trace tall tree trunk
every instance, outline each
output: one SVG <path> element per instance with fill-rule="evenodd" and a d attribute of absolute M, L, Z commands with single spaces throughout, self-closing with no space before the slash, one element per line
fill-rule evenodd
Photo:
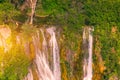
<path fill-rule="evenodd" d="M 28 21 L 29 24 L 33 24 L 33 20 L 35 12 L 35 11 L 37 0 L 25 0 L 22 6 L 20 7 L 21 11 L 23 11 L 27 8 L 30 7 L 31 8 L 31 12 L 29 16 Z"/>
<path fill-rule="evenodd" d="M 29 2 L 31 9 L 30 21 L 29 24 L 33 24 L 33 20 L 35 11 L 37 0 L 29 0 L 30 4 Z"/>

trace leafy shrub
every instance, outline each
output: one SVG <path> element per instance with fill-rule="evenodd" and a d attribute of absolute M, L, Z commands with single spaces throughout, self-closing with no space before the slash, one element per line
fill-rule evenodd
<path fill-rule="evenodd" d="M 3 80 L 19 80 L 23 79 L 25 75 L 26 75 L 28 71 L 29 61 L 28 57 L 26 55 L 23 50 L 25 49 L 21 48 L 21 46 L 17 46 L 13 48 L 8 52 L 4 53 L 4 52 L 0 54 L 2 55 L 1 58 L 2 58 L 0 62 L 1 66 L 0 67 L 0 79 Z"/>

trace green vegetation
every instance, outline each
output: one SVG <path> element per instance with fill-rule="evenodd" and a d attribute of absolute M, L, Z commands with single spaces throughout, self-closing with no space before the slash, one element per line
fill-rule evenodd
<path fill-rule="evenodd" d="M 0 58 L 0 65 L 1 63 L 0 68 L 0 79 L 3 80 L 22 80 L 23 79 L 26 74 L 27 76 L 28 68 L 28 67 L 30 63 L 28 58 L 24 52 L 23 50 L 25 50 L 21 47 L 16 45 L 17 46 L 13 46 L 13 48 L 10 48 L 12 49 L 8 51 L 10 52 L 4 52 L 4 51 L 0 53 L 1 57 Z"/>
<path fill-rule="evenodd" d="M 34 30 L 33 27 L 35 26 L 39 27 L 43 24 L 60 26 L 62 30 L 61 35 L 61 37 L 59 41 L 60 45 L 61 66 L 62 72 L 62 79 L 65 80 L 80 80 L 82 77 L 82 55 L 83 57 L 82 50 L 82 31 L 84 26 L 94 26 L 94 44 L 93 65 L 94 69 L 93 74 L 93 80 L 111 80 L 116 77 L 120 79 L 120 26 L 120 0 L 38 0 L 37 3 L 33 21 L 33 25 L 26 24 L 28 23 L 31 11 L 28 5 L 25 8 L 25 0 L 0 0 L 0 24 L 7 24 L 9 25 L 11 29 L 21 31 L 21 30 L 27 35 L 24 35 L 26 39 L 32 34 Z M 1 69 L 5 70 L 5 73 L 0 73 L 0 79 L 5 80 L 18 80 L 22 77 L 27 73 L 26 68 L 28 66 L 29 62 L 26 58 L 26 57 L 22 51 L 18 49 L 15 49 L 15 51 L 11 51 L 7 54 L 9 55 L 5 60 L 9 59 L 12 54 L 14 56 L 13 57 L 4 65 L 4 69 L 0 67 L 0 71 Z M 0 63 L 1 65 L 1 60 L 3 60 L 5 55 L 2 53 L 2 49 L 1 48 L 0 59 Z M 99 57 L 100 55 L 102 59 L 101 63 L 99 63 L 100 61 Z M 19 61 L 15 61 L 13 60 L 17 60 L 17 57 Z M 22 64 L 24 65 L 22 66 L 18 66 Z M 16 72 L 19 70 L 21 72 Z M 17 54 L 21 54 L 22 55 L 17 55 Z M 9 73 L 9 71 L 11 72 L 13 73 Z M 18 27 L 13 27 L 16 26 Z M 70 54 L 65 54 L 68 53 Z"/>

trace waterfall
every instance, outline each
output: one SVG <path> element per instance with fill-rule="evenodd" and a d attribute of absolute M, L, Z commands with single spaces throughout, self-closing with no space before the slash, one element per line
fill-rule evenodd
<path fill-rule="evenodd" d="M 39 54 L 36 55 L 36 60 L 35 60 L 37 67 L 37 71 L 39 79 L 40 80 L 55 80 L 51 70 L 50 69 L 46 61 L 45 56 L 46 55 L 42 55 L 40 51 Z"/>
<path fill-rule="evenodd" d="M 16 43 L 24 47 L 24 50 L 27 55 L 31 61 L 31 63 L 28 69 L 28 73 L 24 79 L 22 80 L 61 80 L 60 62 L 60 60 L 59 49 L 56 37 L 55 29 L 57 28 L 53 27 L 50 27 L 52 28 L 42 29 L 38 29 L 30 36 L 29 36 L 30 38 L 31 39 L 27 41 L 22 38 L 22 34 L 17 35 L 15 36 L 16 40 L 15 44 Z M 11 36 L 11 32 L 9 28 L 1 28 L 0 31 L 0 47 L 2 47 L 3 45 L 3 47 L 5 51 L 5 52 L 9 50 L 11 48 L 12 42 L 11 44 L 7 42 L 7 39 Z"/>
<path fill-rule="evenodd" d="M 52 72 L 48 64 L 48 62 L 45 56 L 45 55 L 44 51 L 40 50 L 39 47 L 39 42 L 40 44 L 39 40 L 40 42 L 39 32 L 37 32 L 37 36 L 34 36 L 33 38 L 33 42 L 34 44 L 36 57 L 35 58 L 35 63 L 37 67 L 37 71 L 39 79 L 40 80 L 55 80 Z M 42 48 L 46 47 L 45 46 L 45 44 L 46 40 L 45 42 L 43 31 L 42 33 L 43 38 L 43 42 L 42 45 L 43 43 Z"/>
<path fill-rule="evenodd" d="M 53 27 L 49 28 L 47 30 L 50 35 L 51 35 L 50 43 L 51 49 L 52 47 L 53 59 L 53 71 L 55 78 L 55 80 L 61 80 L 61 76 L 60 65 L 60 61 L 59 50 L 57 42 L 55 35 L 55 31 L 54 33 L 55 28 Z"/>
<path fill-rule="evenodd" d="M 56 38 L 55 29 L 56 28 L 52 27 L 47 29 L 43 30 L 45 29 L 41 29 L 37 31 L 36 30 L 36 34 L 32 36 L 32 42 L 34 46 L 35 52 L 34 51 L 35 57 L 35 59 L 33 61 L 34 64 L 32 65 L 34 65 L 36 69 L 35 68 L 36 75 L 37 73 L 38 80 L 61 80 L 60 62 L 59 49 L 58 44 Z M 29 70 L 29 72 L 25 80 L 34 80 L 34 77 L 32 73 L 32 70 Z M 51 59 L 52 62 L 49 61 L 48 57 L 52 57 L 52 61 Z M 50 37 L 48 40 L 46 37 L 47 34 L 47 36 L 50 35 Z M 51 65 L 48 63 L 52 63 Z M 51 70 L 51 66 L 53 67 Z M 53 54 L 52 55 L 52 56 L 49 55 Z M 29 52 L 31 51 L 26 51 Z M 30 50 L 29 48 L 28 50 Z M 46 34 L 45 33 L 46 31 Z"/>
<path fill-rule="evenodd" d="M 84 76 L 83 80 L 92 80 L 92 50 L 93 44 L 92 46 L 93 42 L 93 37 L 91 33 L 92 33 L 93 29 L 90 27 L 85 27 L 83 33 L 83 44 L 84 48 L 83 46 L 84 50 L 84 65 L 83 66 Z"/>

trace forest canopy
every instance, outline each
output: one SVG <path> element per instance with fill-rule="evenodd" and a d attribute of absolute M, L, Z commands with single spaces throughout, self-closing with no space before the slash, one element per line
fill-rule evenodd
<path fill-rule="evenodd" d="M 96 26 L 97 25 L 101 25 L 106 23 L 110 25 L 119 25 L 120 18 L 119 20 L 120 12 L 120 1 L 118 0 L 98 0 L 78 0 L 42 0 L 34 0 L 36 1 L 36 5 L 35 9 L 34 18 L 33 20 L 35 24 L 42 23 L 66 25 L 74 27 L 79 28 L 79 26 L 86 25 L 92 25 Z M 17 21 L 23 24 L 24 23 L 28 21 L 28 19 L 31 15 L 31 4 L 30 0 L 0 0 L 0 14 L 1 18 L 0 22 L 3 23 L 8 23 L 13 21 Z"/>

